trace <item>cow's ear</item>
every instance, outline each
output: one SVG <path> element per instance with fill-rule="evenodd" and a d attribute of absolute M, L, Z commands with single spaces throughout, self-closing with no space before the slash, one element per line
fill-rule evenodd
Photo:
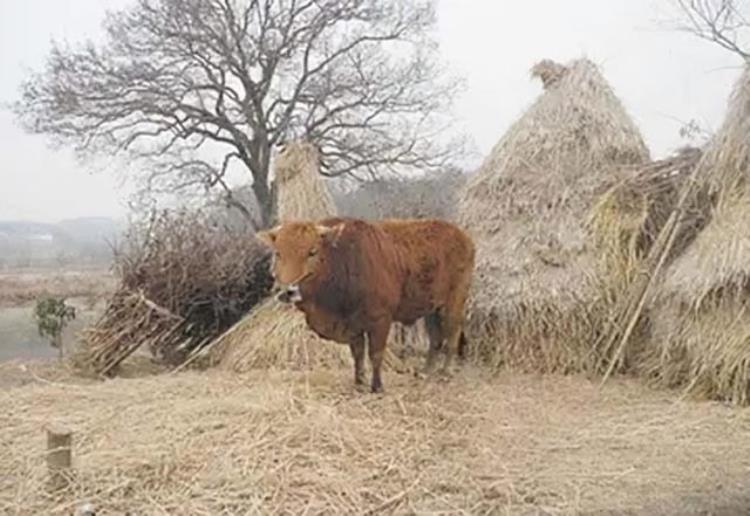
<path fill-rule="evenodd" d="M 343 222 L 335 226 L 326 226 L 318 225 L 317 230 L 322 239 L 327 242 L 335 244 L 342 231 L 344 227 Z"/>
<path fill-rule="evenodd" d="M 278 231 L 278 227 L 272 229 L 261 231 L 256 233 L 256 237 L 263 242 L 268 245 L 272 247 L 275 243 Z"/>

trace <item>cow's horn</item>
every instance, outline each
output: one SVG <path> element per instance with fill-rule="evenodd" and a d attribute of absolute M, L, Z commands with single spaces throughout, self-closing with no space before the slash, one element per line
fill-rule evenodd
<path fill-rule="evenodd" d="M 337 237 L 341 232 L 345 224 L 341 223 L 333 227 L 320 225 L 317 225 L 316 230 L 317 228 L 318 234 L 322 237 Z"/>
<path fill-rule="evenodd" d="M 335 228 L 330 227 L 328 226 L 318 225 L 317 228 L 317 232 L 318 232 L 320 236 L 325 236 L 332 233 L 333 232 Z"/>
<path fill-rule="evenodd" d="M 267 244 L 272 245 L 275 241 L 277 235 L 278 227 L 276 227 L 271 229 L 257 232 L 256 235 L 259 239 Z"/>

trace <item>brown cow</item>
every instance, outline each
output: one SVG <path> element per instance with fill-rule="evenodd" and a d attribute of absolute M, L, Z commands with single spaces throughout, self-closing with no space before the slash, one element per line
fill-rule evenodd
<path fill-rule="evenodd" d="M 463 333 L 464 309 L 474 267 L 475 248 L 470 238 L 456 226 L 440 220 L 387 220 L 371 223 L 359 219 L 334 217 L 320 221 L 291 221 L 259 234 L 260 238 L 274 249 L 273 276 L 282 289 L 278 299 L 292 303 L 305 313 L 308 325 L 322 338 L 349 344 L 354 361 L 355 384 L 365 384 L 364 371 L 365 336 L 372 368 L 371 392 L 382 392 L 380 371 L 391 322 L 396 321 L 409 325 L 424 317 L 430 341 L 425 373 L 431 372 L 438 352 L 446 342 L 443 370 L 448 373 L 454 353 L 462 355 L 465 339 Z"/>

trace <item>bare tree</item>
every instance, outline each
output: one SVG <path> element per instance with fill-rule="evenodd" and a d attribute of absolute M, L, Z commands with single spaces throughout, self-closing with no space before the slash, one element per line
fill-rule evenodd
<path fill-rule="evenodd" d="M 683 20 L 678 28 L 714 43 L 729 51 L 734 53 L 746 61 L 750 60 L 750 23 L 748 19 L 750 12 L 750 3 L 742 0 L 673 0 L 681 12 Z"/>
<path fill-rule="evenodd" d="M 462 140 L 448 141 L 449 120 L 445 116 L 459 85 L 442 70 L 430 31 L 435 22 L 434 0 L 135 0 L 133 7 L 107 15 L 104 43 L 73 47 L 54 44 L 45 69 L 26 79 L 14 111 L 28 130 L 49 135 L 57 145 L 72 145 L 83 159 L 100 154 L 122 154 L 137 164 L 143 159 L 147 189 L 174 191 L 198 185 L 232 194 L 228 181 L 229 169 L 249 172 L 264 226 L 272 219 L 274 194 L 270 171 L 272 148 L 292 137 L 307 137 L 320 146 L 325 174 L 373 177 L 411 167 L 429 171 L 443 169 L 462 150 Z"/>

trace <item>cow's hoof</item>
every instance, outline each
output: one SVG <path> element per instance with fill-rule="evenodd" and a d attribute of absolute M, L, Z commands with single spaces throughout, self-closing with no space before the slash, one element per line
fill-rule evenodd
<path fill-rule="evenodd" d="M 414 370 L 414 377 L 420 380 L 424 381 L 429 379 L 430 375 L 430 373 L 426 371 L 422 370 L 422 371 L 418 370 Z"/>
<path fill-rule="evenodd" d="M 355 390 L 361 393 L 365 393 L 368 391 L 368 387 L 366 384 L 362 383 L 355 383 Z"/>
<path fill-rule="evenodd" d="M 430 365 L 424 365 L 420 370 L 415 368 L 415 375 L 419 378 L 424 380 L 428 379 L 433 376 L 435 372 L 435 368 L 434 364 Z"/>
<path fill-rule="evenodd" d="M 453 379 L 455 375 L 455 372 L 451 369 L 446 369 L 444 368 L 440 370 L 439 378 L 440 380 L 445 382 L 449 381 Z"/>

